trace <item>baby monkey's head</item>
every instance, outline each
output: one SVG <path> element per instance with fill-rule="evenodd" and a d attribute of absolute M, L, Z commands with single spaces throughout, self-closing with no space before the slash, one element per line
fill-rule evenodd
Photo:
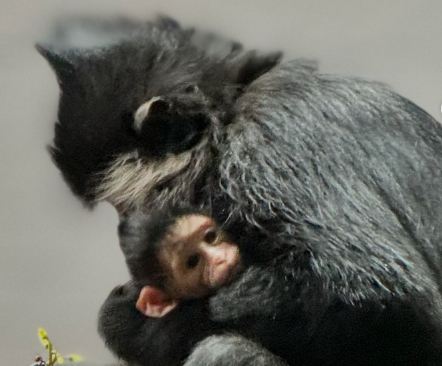
<path fill-rule="evenodd" d="M 145 314 L 151 316 L 162 316 L 176 306 L 180 300 L 205 297 L 231 281 L 239 271 L 241 267 L 241 260 L 238 246 L 230 241 L 227 235 L 215 222 L 210 216 L 185 210 L 169 210 L 149 216 L 128 217 L 120 223 L 120 243 L 125 254 L 128 266 L 135 280 L 145 285 L 141 291 L 136 307 Z"/>

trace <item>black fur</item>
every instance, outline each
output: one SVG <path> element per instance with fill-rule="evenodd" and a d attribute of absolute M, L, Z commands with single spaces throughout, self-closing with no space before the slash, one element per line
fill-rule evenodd
<path fill-rule="evenodd" d="M 207 333 L 216 332 L 218 324 L 242 333 L 246 339 L 235 335 L 215 336 L 196 347 L 185 365 L 274 365 L 276 361 L 267 351 L 256 352 L 258 346 L 247 339 L 249 334 L 259 334 L 263 344 L 292 365 L 440 365 L 442 357 L 442 252 L 440 223 L 442 219 L 442 127 L 420 108 L 383 85 L 362 80 L 321 74 L 311 64 L 300 61 L 285 62 L 276 66 L 278 58 L 263 57 L 270 62 L 253 61 L 256 55 L 244 52 L 233 42 L 228 53 L 209 55 L 197 45 L 188 31 L 152 23 L 142 37 L 129 37 L 104 49 L 57 51 L 42 50 L 56 71 L 63 90 L 53 152 L 56 161 L 72 190 L 87 202 L 93 202 L 101 171 L 109 165 L 117 154 L 144 147 L 124 126 L 121 116 L 155 95 L 172 96 L 188 84 L 198 85 L 208 103 L 203 109 L 211 123 L 203 130 L 207 143 L 195 150 L 195 156 L 204 157 L 205 164 L 194 164 L 147 194 L 144 206 L 147 210 L 178 201 L 207 209 L 213 216 L 241 238 L 253 237 L 256 253 L 277 252 L 270 264 L 251 266 L 239 280 L 215 295 L 208 305 L 209 320 L 204 317 L 198 302 L 173 318 L 151 319 L 134 315 L 134 299 L 124 294 L 112 294 L 104 304 L 100 319 L 100 330 L 109 347 L 120 357 L 145 365 L 174 365 L 188 355 L 195 342 L 203 339 Z M 269 319 L 263 328 L 253 319 Z"/>

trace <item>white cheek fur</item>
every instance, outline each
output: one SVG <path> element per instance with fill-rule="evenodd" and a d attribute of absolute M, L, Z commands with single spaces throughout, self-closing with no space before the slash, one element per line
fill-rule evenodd
<path fill-rule="evenodd" d="M 192 159 L 192 152 L 190 151 L 177 155 L 168 156 L 160 160 L 151 160 L 140 158 L 135 150 L 135 152 L 123 154 L 115 158 L 111 165 L 99 174 L 101 182 L 97 188 L 96 193 L 96 201 L 106 200 L 116 206 L 124 204 L 125 206 L 135 204 L 135 205 L 142 204 L 145 198 L 154 187 L 166 179 L 179 173 L 188 167 Z"/>

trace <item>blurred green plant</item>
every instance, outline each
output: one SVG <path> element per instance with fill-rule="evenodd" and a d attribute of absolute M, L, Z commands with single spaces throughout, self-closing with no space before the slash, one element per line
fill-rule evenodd
<path fill-rule="evenodd" d="M 39 356 L 36 357 L 33 364 L 30 366 L 52 366 L 64 364 L 69 363 L 78 363 L 83 361 L 83 357 L 77 354 L 70 354 L 63 356 L 55 349 L 52 342 L 49 338 L 47 332 L 44 328 L 40 327 L 38 330 L 38 337 L 40 342 L 47 351 L 47 360 L 44 360 L 43 357 Z"/>

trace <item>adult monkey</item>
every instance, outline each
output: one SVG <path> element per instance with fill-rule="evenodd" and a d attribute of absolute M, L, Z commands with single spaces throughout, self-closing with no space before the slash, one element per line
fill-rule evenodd
<path fill-rule="evenodd" d="M 268 265 L 251 267 L 240 279 L 211 298 L 208 309 L 210 320 L 205 321 L 206 305 L 198 302 L 158 320 L 141 317 L 134 309 L 136 290 L 131 285 L 114 290 L 103 307 L 100 328 L 106 341 L 118 355 L 137 364 L 178 364 L 194 345 L 193 333 L 203 338 L 212 331 L 212 321 L 231 325 L 240 332 L 257 318 L 269 317 L 286 307 L 299 316 L 289 319 L 287 328 L 281 327 L 281 336 L 273 350 L 289 364 L 314 365 L 439 365 L 442 358 L 441 233 L 438 226 L 442 218 L 442 128 L 435 120 L 412 103 L 382 85 L 361 80 L 319 74 L 313 66 L 298 61 L 278 64 L 279 56 L 243 52 L 237 43 L 214 53 L 198 46 L 197 34 L 182 29 L 173 21 L 158 21 L 110 46 L 98 49 L 57 51 L 44 46 L 39 49 L 55 69 L 62 91 L 53 155 L 71 189 L 88 203 L 107 198 L 124 215 L 131 215 L 132 208 L 143 206 L 147 211 L 166 203 L 181 203 L 210 208 L 213 215 L 240 238 L 253 238 L 254 250 L 273 259 Z M 236 334 L 208 336 L 192 352 L 185 365 L 273 365 L 281 361 L 253 342 Z M 285 348 L 284 337 L 295 339 L 298 347 Z"/>

